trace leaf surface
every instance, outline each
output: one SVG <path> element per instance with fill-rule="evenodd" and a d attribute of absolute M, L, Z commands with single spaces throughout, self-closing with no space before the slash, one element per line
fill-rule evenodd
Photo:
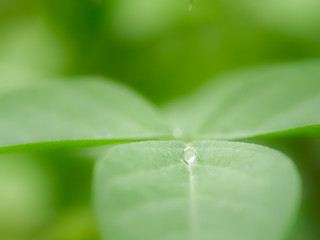
<path fill-rule="evenodd" d="M 38 147 L 43 145 L 78 146 L 95 145 L 110 142 L 140 140 L 171 136 L 168 125 L 161 118 L 153 106 L 129 89 L 117 83 L 100 79 L 95 77 L 87 77 L 78 79 L 68 79 L 69 82 L 54 82 L 35 87 L 6 94 L 0 95 L 0 151 L 9 151 L 26 148 Z"/>
<path fill-rule="evenodd" d="M 274 150 L 253 144 L 216 141 L 193 142 L 189 145 L 197 151 L 197 158 L 189 165 L 184 160 L 184 150 L 187 146 L 181 141 L 169 141 L 163 142 L 149 141 L 138 143 L 131 143 L 110 148 L 95 168 L 94 200 L 97 217 L 102 240 L 142 240 L 147 239 L 160 240 L 210 240 L 214 239 L 225 240 L 278 240 L 282 239 L 295 211 L 300 193 L 300 182 L 295 169 L 290 160 L 282 154 Z"/>
<path fill-rule="evenodd" d="M 249 70 L 236 72 L 232 74 L 222 76 L 210 82 L 197 91 L 192 95 L 167 106 L 166 110 L 175 127 L 181 129 L 185 136 L 196 139 L 238 139 L 271 134 L 276 137 L 279 132 L 279 136 L 295 135 L 304 136 L 320 136 L 320 60 L 314 60 L 308 61 L 270 66 L 259 67 Z M 308 129 L 309 125 L 312 129 Z"/>

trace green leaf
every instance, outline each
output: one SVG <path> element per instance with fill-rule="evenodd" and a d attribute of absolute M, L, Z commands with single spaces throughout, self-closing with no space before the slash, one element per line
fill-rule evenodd
<path fill-rule="evenodd" d="M 38 231 L 42 231 L 45 225 L 52 221 L 52 217 L 53 209 L 56 209 L 56 205 L 53 199 L 55 199 L 53 195 L 56 189 L 52 181 L 52 176 L 48 174 L 48 170 L 43 162 L 37 161 L 34 157 L 24 154 L 2 154 L 0 158 L 0 231 L 1 235 L 0 239 L 26 239 L 26 236 L 29 236 Z"/>
<path fill-rule="evenodd" d="M 253 144 L 218 141 L 211 141 L 193 142 L 188 145 L 197 151 L 197 158 L 190 164 L 184 161 L 184 152 L 186 145 L 179 141 L 148 141 L 117 146 L 109 149 L 104 157 L 97 165 L 95 175 L 94 194 L 95 208 L 101 235 L 101 239 L 134 240 L 148 239 L 159 240 L 210 240 L 214 239 L 223 240 L 275 240 L 282 239 L 293 216 L 298 202 L 300 191 L 300 182 L 296 171 L 289 158 L 274 150 Z M 192 151 L 185 154 L 190 158 Z"/>
<path fill-rule="evenodd" d="M 166 124 L 159 116 L 156 110 L 145 100 L 132 91 L 117 83 L 93 77 L 88 77 L 66 82 L 62 82 L 48 83 L 41 86 L 31 88 L 27 90 L 16 91 L 9 94 L 0 95 L 0 151 L 11 151 L 25 148 L 38 147 L 43 145 L 50 146 L 58 145 L 79 146 L 95 145 L 110 142 L 151 139 L 162 137 L 167 137 L 171 135 L 169 129 Z"/>
<path fill-rule="evenodd" d="M 309 61 L 260 67 L 245 71 L 236 72 L 216 79 L 199 89 L 196 93 L 168 106 L 167 109 L 168 114 L 174 123 L 175 127 L 181 128 L 185 135 L 198 139 L 238 139 L 251 137 L 273 133 L 274 137 L 279 131 L 283 137 L 287 134 L 293 135 L 297 134 L 304 136 L 320 136 L 320 111 L 318 111 L 320 104 L 320 60 Z M 308 130 L 306 126 L 313 126 L 312 131 Z M 304 128 L 302 132 L 300 128 Z"/>

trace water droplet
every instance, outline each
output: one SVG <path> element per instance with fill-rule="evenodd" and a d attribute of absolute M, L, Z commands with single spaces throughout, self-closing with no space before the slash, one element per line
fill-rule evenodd
<path fill-rule="evenodd" d="M 187 163 L 191 164 L 190 163 L 194 162 L 194 161 L 197 157 L 197 152 L 195 148 L 191 147 L 188 147 L 184 149 L 184 159 Z"/>
<path fill-rule="evenodd" d="M 179 128 L 174 128 L 173 131 L 173 137 L 176 138 L 180 138 L 182 135 L 182 130 Z"/>

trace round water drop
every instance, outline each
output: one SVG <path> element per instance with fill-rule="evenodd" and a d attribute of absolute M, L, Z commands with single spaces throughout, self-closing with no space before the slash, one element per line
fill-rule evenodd
<path fill-rule="evenodd" d="M 185 162 L 189 163 L 189 164 L 193 162 L 194 162 L 194 161 L 197 157 L 197 152 L 195 148 L 192 147 L 188 147 L 184 149 L 184 158 Z"/>

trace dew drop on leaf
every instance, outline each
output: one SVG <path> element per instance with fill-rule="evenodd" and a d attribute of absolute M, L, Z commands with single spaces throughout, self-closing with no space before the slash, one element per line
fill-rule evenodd
<path fill-rule="evenodd" d="M 197 152 L 195 148 L 192 147 L 188 147 L 184 149 L 184 158 L 185 162 L 189 163 L 189 164 L 193 162 L 194 162 L 194 161 L 197 157 Z"/>

